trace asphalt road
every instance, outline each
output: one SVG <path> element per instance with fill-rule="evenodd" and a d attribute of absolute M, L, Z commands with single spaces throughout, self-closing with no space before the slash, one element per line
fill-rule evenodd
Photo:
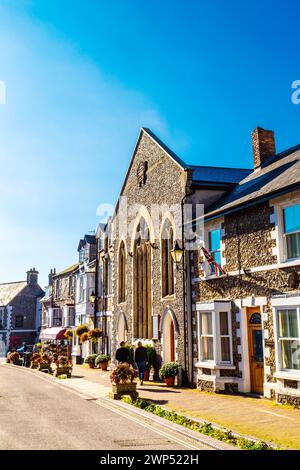
<path fill-rule="evenodd" d="M 0 449 L 36 450 L 38 449 L 45 450 L 49 449 L 62 450 L 72 449 L 119 450 L 151 449 L 156 450 L 188 450 L 183 438 L 175 439 L 170 435 L 155 431 L 141 422 L 134 422 L 130 419 L 102 406 L 75 394 L 66 389 L 59 387 L 37 375 L 31 374 L 19 368 L 0 365 Z"/>

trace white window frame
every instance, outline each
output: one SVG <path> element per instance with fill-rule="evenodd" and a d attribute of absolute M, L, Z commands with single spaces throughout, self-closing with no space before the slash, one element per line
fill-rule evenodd
<path fill-rule="evenodd" d="M 289 298 L 285 299 L 272 299 L 273 313 L 274 332 L 275 344 L 276 370 L 279 372 L 283 372 L 288 373 L 294 375 L 300 375 L 300 370 L 294 369 L 283 369 L 281 362 L 281 350 L 279 336 L 278 316 L 277 312 L 281 310 L 297 310 L 298 326 L 299 342 L 300 340 L 300 299 L 298 296 L 293 299 Z"/>
<path fill-rule="evenodd" d="M 224 262 L 223 249 L 224 251 L 223 233 L 222 224 L 224 220 L 222 219 L 217 222 L 213 223 L 209 223 L 205 226 L 204 231 L 204 246 L 210 253 L 210 232 L 214 231 L 215 230 L 220 230 L 221 237 L 220 238 L 220 254 L 221 262 L 220 266 L 223 267 L 225 263 Z M 212 271 L 209 275 L 205 273 L 205 278 L 216 277 L 216 273 Z M 205 258 L 203 254 L 203 263 L 208 264 L 207 260 Z"/>
<path fill-rule="evenodd" d="M 211 303 L 197 303 L 196 307 L 197 313 L 197 322 L 198 344 L 198 359 L 199 363 L 216 366 L 233 366 L 233 356 L 232 333 L 231 302 L 213 302 Z M 201 323 L 200 319 L 201 313 L 212 313 L 213 342 L 214 360 L 206 360 L 202 359 L 201 334 Z M 227 312 L 228 317 L 228 326 L 230 350 L 230 361 L 222 361 L 221 356 L 221 346 L 220 323 L 220 312 Z"/>
<path fill-rule="evenodd" d="M 299 197 L 292 199 L 272 204 L 274 207 L 276 213 L 277 225 L 277 244 L 279 251 L 279 256 L 278 263 L 289 263 L 295 261 L 299 261 L 300 258 L 287 258 L 287 250 L 286 237 L 284 223 L 284 209 L 295 205 L 300 204 L 300 200 Z"/>

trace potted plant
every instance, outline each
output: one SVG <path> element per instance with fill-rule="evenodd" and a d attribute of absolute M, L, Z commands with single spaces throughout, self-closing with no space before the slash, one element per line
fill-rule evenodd
<path fill-rule="evenodd" d="M 89 338 L 92 342 L 96 342 L 102 335 L 102 331 L 98 328 L 94 328 L 96 329 L 93 329 L 88 332 Z"/>
<path fill-rule="evenodd" d="M 50 355 L 46 353 L 43 353 L 38 361 L 39 364 L 38 369 L 38 370 L 48 372 L 52 372 L 51 367 L 51 365 L 52 359 Z"/>
<path fill-rule="evenodd" d="M 22 361 L 20 357 L 20 354 L 16 351 L 12 351 L 14 352 L 10 352 L 7 357 L 7 362 L 16 365 L 22 365 Z"/>
<path fill-rule="evenodd" d="M 124 395 L 129 395 L 134 398 L 138 398 L 138 394 L 136 390 L 136 382 L 134 382 L 135 373 L 133 367 L 127 363 L 119 364 L 112 373 L 110 377 L 112 385 L 112 392 L 109 393 L 110 398 L 116 399 L 120 399 Z"/>
<path fill-rule="evenodd" d="M 89 336 L 88 332 L 85 332 L 81 334 L 80 339 L 80 343 L 82 344 L 87 341 L 89 340 Z"/>
<path fill-rule="evenodd" d="M 94 368 L 95 366 L 95 361 L 98 355 L 96 354 L 92 354 L 90 355 L 89 355 L 85 358 L 84 363 L 88 364 L 90 368 Z"/>
<path fill-rule="evenodd" d="M 176 362 L 166 362 L 161 368 L 159 372 L 160 379 L 165 381 L 166 385 L 170 387 L 174 386 L 175 377 L 178 373 L 178 363 Z"/>
<path fill-rule="evenodd" d="M 95 364 L 96 368 L 99 364 L 103 371 L 107 371 L 108 363 L 111 359 L 111 357 L 110 355 L 100 354 L 102 355 L 98 355 L 95 361 Z"/>
<path fill-rule="evenodd" d="M 87 325 L 82 325 L 82 324 L 78 326 L 77 326 L 75 330 L 75 334 L 79 337 L 84 333 L 88 333 L 89 330 Z"/>
<path fill-rule="evenodd" d="M 40 362 L 42 357 L 41 353 L 33 353 L 31 357 L 31 361 L 30 368 L 35 369 L 37 369 L 39 366 L 39 362 Z"/>
<path fill-rule="evenodd" d="M 64 336 L 67 341 L 71 341 L 73 337 L 73 330 L 71 329 L 69 329 L 65 331 Z"/>
<path fill-rule="evenodd" d="M 65 375 L 68 377 L 66 378 L 71 378 L 72 370 L 72 362 L 67 358 L 69 357 L 65 356 L 61 355 L 62 356 L 58 356 L 57 360 L 55 362 L 56 368 L 54 372 L 54 376 L 59 377 L 57 376 Z"/>

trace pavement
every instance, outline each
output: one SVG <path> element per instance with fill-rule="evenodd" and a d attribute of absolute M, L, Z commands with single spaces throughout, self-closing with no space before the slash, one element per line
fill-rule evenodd
<path fill-rule="evenodd" d="M 174 450 L 230 450 L 234 447 L 177 425 L 121 402 L 106 399 L 109 389 L 109 374 L 97 370 L 91 371 L 75 365 L 74 378 L 61 380 L 37 371 L 7 364 L 0 363 L 0 407 L 1 411 L 0 430 L 0 450 L 67 450 L 71 449 L 116 450 L 159 450 L 163 451 Z M 102 375 L 100 384 L 97 380 Z"/>
<path fill-rule="evenodd" d="M 300 410 L 287 405 L 279 405 L 268 399 L 242 395 L 228 395 L 203 392 L 193 389 L 169 388 L 162 384 L 145 381 L 143 386 L 137 386 L 141 398 L 149 399 L 158 404 L 168 409 L 177 411 L 189 417 L 196 419 L 203 420 L 228 429 L 238 434 L 262 440 L 280 447 L 292 449 L 300 449 Z M 80 378 L 90 382 L 92 388 L 97 384 L 103 387 L 110 388 L 109 372 L 104 372 L 98 369 L 90 369 L 85 366 L 75 365 L 73 371 L 74 377 Z"/>

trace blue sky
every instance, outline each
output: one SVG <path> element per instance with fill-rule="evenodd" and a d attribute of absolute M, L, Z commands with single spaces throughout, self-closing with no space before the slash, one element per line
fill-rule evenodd
<path fill-rule="evenodd" d="M 133 0 L 124 1 L 78 0 L 0 0 L 0 79 L 6 82 L 6 105 L 0 105 L 0 205 L 1 227 L 0 234 L 0 282 L 24 279 L 26 269 L 35 266 L 41 273 L 41 285 L 46 282 L 48 270 L 55 266 L 59 271 L 77 260 L 77 243 L 83 234 L 95 228 L 97 223 L 96 208 L 101 203 L 114 203 L 116 199 L 141 126 L 149 127 L 188 163 L 207 165 L 252 167 L 250 132 L 258 125 L 275 130 L 278 151 L 300 143 L 299 129 L 300 107 L 291 103 L 291 83 L 300 78 L 299 61 L 300 40 L 298 30 L 300 7 L 298 1 L 229 1 L 171 0 L 144 2 Z"/>

